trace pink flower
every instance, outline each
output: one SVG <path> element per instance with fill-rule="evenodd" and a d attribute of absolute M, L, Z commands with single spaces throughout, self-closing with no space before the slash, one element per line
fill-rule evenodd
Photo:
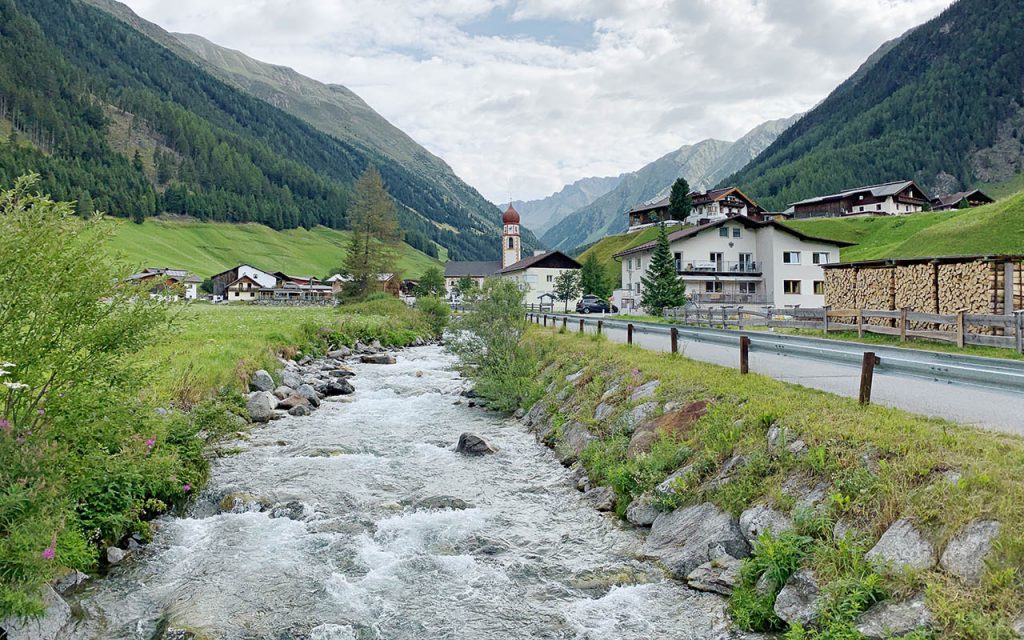
<path fill-rule="evenodd" d="M 192 487 L 189 483 L 187 483 L 183 485 L 183 490 L 185 493 L 189 493 L 191 491 Z"/>
<path fill-rule="evenodd" d="M 55 557 L 55 544 L 51 543 L 52 544 L 42 551 L 41 557 L 45 560 L 53 560 Z"/>
<path fill-rule="evenodd" d="M 4 419 L 0 419 L 0 431 L 7 433 L 11 433 L 12 427 L 10 423 L 7 419 L 3 418 Z"/>
<path fill-rule="evenodd" d="M 46 414 L 46 410 L 43 408 L 41 408 L 37 410 L 37 415 L 42 416 L 43 416 Z"/>
<path fill-rule="evenodd" d="M 150 438 L 145 442 L 147 449 L 151 449 L 155 446 L 156 442 L 156 438 Z"/>

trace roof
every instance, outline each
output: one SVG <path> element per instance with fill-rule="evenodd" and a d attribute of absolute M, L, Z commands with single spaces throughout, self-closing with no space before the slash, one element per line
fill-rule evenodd
<path fill-rule="evenodd" d="M 502 266 L 501 261 L 468 261 L 456 262 L 450 261 L 445 264 L 445 277 L 486 277 L 495 275 L 501 270 Z"/>
<path fill-rule="evenodd" d="M 744 215 L 733 215 L 723 219 L 705 224 L 688 227 L 668 234 L 669 243 L 696 236 L 705 231 L 720 227 L 730 222 L 739 222 L 748 228 L 759 229 L 771 227 L 809 242 L 820 242 L 842 247 L 853 246 L 855 243 L 822 238 L 808 235 L 777 222 L 771 221 L 758 222 Z M 651 250 L 657 245 L 657 239 L 612 255 L 615 258 Z"/>
<path fill-rule="evenodd" d="M 559 251 L 554 251 L 528 257 L 501 270 L 502 274 L 533 268 L 551 268 L 574 269 L 581 269 L 582 265 L 574 259 Z M 557 265 L 551 263 L 562 263 Z"/>
<path fill-rule="evenodd" d="M 743 200 L 755 207 L 759 207 L 755 201 L 747 196 L 738 187 L 727 187 L 725 188 L 715 189 L 704 192 L 693 192 L 690 194 L 695 205 L 718 201 L 726 197 L 735 193 Z"/>
<path fill-rule="evenodd" d="M 503 213 L 502 220 L 503 224 L 507 225 L 520 224 L 520 214 L 516 210 L 510 202 L 509 208 Z"/>
<path fill-rule="evenodd" d="M 958 205 L 963 199 L 975 198 L 995 202 L 992 198 L 977 188 L 970 191 L 964 191 L 939 197 L 933 198 L 932 202 L 935 206 L 942 207 L 949 207 Z"/>
<path fill-rule="evenodd" d="M 213 275 L 210 277 L 213 279 L 218 277 L 232 272 L 245 267 L 258 271 L 266 275 L 275 275 L 270 272 L 263 270 L 246 263 L 243 263 L 234 267 Z"/>
<path fill-rule="evenodd" d="M 325 281 L 329 283 L 340 282 L 351 282 L 354 280 L 353 276 L 345 274 L 336 274 Z M 376 275 L 378 282 L 387 282 L 394 278 L 395 274 L 393 273 L 384 273 Z"/>
<path fill-rule="evenodd" d="M 896 195 L 911 186 L 917 186 L 915 182 L 911 180 L 904 180 L 874 185 L 864 186 L 846 190 L 835 194 L 812 198 L 790 204 L 789 206 L 793 206 L 813 204 L 834 200 L 843 199 L 855 195 L 863 193 L 869 193 L 873 197 L 883 198 Z M 918 191 L 924 192 L 918 186 Z"/>
<path fill-rule="evenodd" d="M 827 269 L 839 269 L 873 267 L 890 267 L 923 264 L 945 264 L 971 262 L 1024 262 L 1024 254 L 993 254 L 991 255 L 969 255 L 935 256 L 912 258 L 902 258 L 884 259 L 854 262 L 844 262 L 821 265 Z"/>
<path fill-rule="evenodd" d="M 666 197 L 652 201 L 648 201 L 643 204 L 637 206 L 630 210 L 629 213 L 637 213 L 669 207 L 670 201 L 670 197 Z"/>
<path fill-rule="evenodd" d="M 260 285 L 258 282 L 250 276 L 244 275 L 239 278 L 231 282 L 227 285 L 227 289 L 243 281 L 248 281 L 254 284 Z"/>
<path fill-rule="evenodd" d="M 145 268 L 142 272 L 129 276 L 127 280 L 134 281 L 143 280 L 152 277 L 161 275 L 171 279 L 190 284 L 198 284 L 203 280 L 185 270 L 166 268 Z"/>

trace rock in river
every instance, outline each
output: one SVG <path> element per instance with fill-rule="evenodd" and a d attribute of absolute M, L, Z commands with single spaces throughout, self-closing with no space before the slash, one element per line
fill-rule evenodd
<path fill-rule="evenodd" d="M 323 393 L 327 397 L 333 397 L 353 394 L 355 390 L 352 384 L 345 379 L 336 379 L 329 382 L 324 389 Z"/>
<path fill-rule="evenodd" d="M 48 586 L 43 588 L 43 601 L 46 608 L 44 615 L 39 618 L 20 619 L 13 616 L 0 621 L 0 637 L 10 640 L 52 640 L 58 637 L 63 628 L 70 622 L 72 615 L 70 606 Z"/>
<path fill-rule="evenodd" d="M 456 452 L 468 455 L 484 455 L 497 453 L 498 449 L 486 440 L 479 436 L 469 433 L 463 433 L 460 437 L 456 448 Z"/>
<path fill-rule="evenodd" d="M 250 391 L 273 391 L 275 387 L 274 381 L 271 375 L 265 370 L 257 370 L 254 374 L 250 382 Z"/>
<path fill-rule="evenodd" d="M 265 423 L 270 421 L 274 415 L 274 410 L 277 404 L 277 399 L 272 393 L 266 392 L 257 392 L 251 396 L 247 404 L 247 410 L 252 421 L 256 423 Z"/>
<path fill-rule="evenodd" d="M 710 502 L 677 509 L 670 513 L 661 513 L 654 522 L 644 548 L 646 555 L 659 559 L 673 575 L 679 578 L 684 578 L 701 565 L 714 559 L 711 550 L 720 548 L 725 554 L 738 559 L 747 556 L 749 552 L 747 543 L 733 518 Z"/>
<path fill-rule="evenodd" d="M 369 355 L 365 355 L 361 357 L 361 362 L 365 364 L 386 365 L 392 365 L 397 363 L 395 356 L 388 354 L 373 354 Z"/>

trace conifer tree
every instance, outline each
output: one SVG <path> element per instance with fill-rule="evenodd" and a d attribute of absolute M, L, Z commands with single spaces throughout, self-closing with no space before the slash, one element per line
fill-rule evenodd
<path fill-rule="evenodd" d="M 692 198 L 690 195 L 690 187 L 688 183 L 684 178 L 680 177 L 673 185 L 671 190 L 669 207 L 668 212 L 668 217 L 674 220 L 683 221 L 689 216 L 692 210 Z"/>
<path fill-rule="evenodd" d="M 664 309 L 682 306 L 686 303 L 686 290 L 685 285 L 678 277 L 675 263 L 673 259 L 666 229 L 663 222 L 659 227 L 659 232 L 655 248 L 650 265 L 641 280 L 643 286 L 642 303 L 649 313 L 660 316 Z"/>
<path fill-rule="evenodd" d="M 344 264 L 345 271 L 354 279 L 345 289 L 349 295 L 358 297 L 370 293 L 379 274 L 394 273 L 397 261 L 396 248 L 403 238 L 398 225 L 394 203 L 385 188 L 382 177 L 376 168 L 371 166 L 365 170 L 356 182 L 349 222 L 351 236 Z"/>
<path fill-rule="evenodd" d="M 593 295 L 605 300 L 607 300 L 612 292 L 612 286 L 607 277 L 603 268 L 595 254 L 591 251 L 584 260 L 580 274 L 580 282 L 583 295 Z"/>
<path fill-rule="evenodd" d="M 83 191 L 79 197 L 76 206 L 76 215 L 82 218 L 89 218 L 95 213 L 95 207 L 91 195 L 88 191 Z"/>

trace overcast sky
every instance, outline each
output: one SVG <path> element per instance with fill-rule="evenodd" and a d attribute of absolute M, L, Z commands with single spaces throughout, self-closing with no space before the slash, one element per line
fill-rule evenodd
<path fill-rule="evenodd" d="M 581 177 L 611 175 L 634 170 L 679 146 L 712 137 L 731 141 L 762 122 L 808 110 L 848 76 L 882 43 L 937 15 L 951 0 L 216 0 L 123 0 L 142 16 L 172 31 L 194 33 L 267 62 L 286 65 L 321 81 L 347 85 L 392 122 L 449 163 L 459 175 L 494 202 L 542 197 Z"/>

